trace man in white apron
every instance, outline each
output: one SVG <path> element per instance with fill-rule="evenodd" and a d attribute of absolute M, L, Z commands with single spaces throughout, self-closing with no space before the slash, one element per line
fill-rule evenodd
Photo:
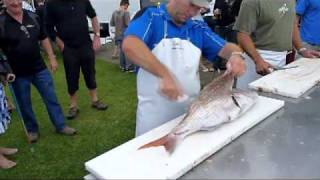
<path fill-rule="evenodd" d="M 246 52 L 245 60 L 247 66 L 247 70 L 245 74 L 237 80 L 237 88 L 248 89 L 248 84 L 258 78 L 271 72 L 273 67 L 283 67 L 286 63 L 286 59 L 287 51 L 292 49 L 292 44 L 303 57 L 313 58 L 317 52 L 303 48 L 299 35 L 298 27 L 295 21 L 295 0 L 244 0 L 241 5 L 239 14 L 234 26 L 234 29 L 238 31 L 237 38 L 240 45 Z"/>
<path fill-rule="evenodd" d="M 171 0 L 166 4 L 162 4 L 159 8 L 151 7 L 139 12 L 129 25 L 125 34 L 125 38 L 122 45 L 125 53 L 133 62 L 141 67 L 138 73 L 137 80 L 138 101 L 136 131 L 136 137 L 148 131 L 185 113 L 187 107 L 190 103 L 199 93 L 200 89 L 200 85 L 198 69 L 201 54 L 209 60 L 214 60 L 217 55 L 229 59 L 228 70 L 238 76 L 244 73 L 245 69 L 245 65 L 241 56 L 241 50 L 238 46 L 226 42 L 211 31 L 205 23 L 198 21 L 191 20 L 191 18 L 199 12 L 200 8 L 205 7 L 209 5 L 207 0 Z"/>

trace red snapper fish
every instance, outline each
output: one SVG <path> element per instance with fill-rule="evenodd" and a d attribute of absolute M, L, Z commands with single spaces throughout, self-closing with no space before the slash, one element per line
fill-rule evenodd
<path fill-rule="evenodd" d="M 231 122 L 239 117 L 249 110 L 254 105 L 259 95 L 254 91 L 235 89 L 232 88 L 234 81 L 234 76 L 229 73 L 225 73 L 215 79 L 206 86 L 203 89 L 200 94 L 190 105 L 186 114 L 181 122 L 168 134 L 156 140 L 142 146 L 138 149 L 160 146 L 164 146 L 167 152 L 172 153 L 174 150 L 178 142 L 190 135 L 199 131 L 208 131 L 213 130 L 226 123 Z"/>

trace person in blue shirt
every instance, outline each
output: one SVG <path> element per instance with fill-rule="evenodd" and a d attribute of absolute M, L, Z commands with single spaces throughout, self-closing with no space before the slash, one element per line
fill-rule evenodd
<path fill-rule="evenodd" d="M 298 0 L 296 6 L 297 22 L 301 21 L 300 28 L 300 33 L 304 48 L 307 49 L 307 48 L 315 50 L 320 51 L 320 36 L 319 32 L 320 26 L 320 1 L 318 0 Z M 320 53 L 319 51 L 319 55 L 320 57 Z"/>
<path fill-rule="evenodd" d="M 199 93 L 200 89 L 200 85 L 198 69 L 201 55 L 210 60 L 214 60 L 217 55 L 223 58 L 228 59 L 227 70 L 237 76 L 242 75 L 245 71 L 245 65 L 242 58 L 241 50 L 237 45 L 225 42 L 222 38 L 213 33 L 206 23 L 190 19 L 194 16 L 198 14 L 200 9 L 209 6 L 208 0 L 169 0 L 168 4 L 161 4 L 159 8 L 153 7 L 147 8 L 137 14 L 129 25 L 125 33 L 125 38 L 122 45 L 123 50 L 127 56 L 131 60 L 140 67 L 137 77 L 137 88 L 138 100 L 136 130 L 136 136 L 140 135 L 164 123 L 185 113 L 187 107 L 191 102 Z"/>

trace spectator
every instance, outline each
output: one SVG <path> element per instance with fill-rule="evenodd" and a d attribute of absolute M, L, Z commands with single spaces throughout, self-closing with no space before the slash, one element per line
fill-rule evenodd
<path fill-rule="evenodd" d="M 238 31 L 237 38 L 240 45 L 246 53 L 247 72 L 237 80 L 237 88 L 247 89 L 249 83 L 260 77 L 269 73 L 273 67 L 281 67 L 285 65 L 287 51 L 292 49 L 292 44 L 301 52 L 303 57 L 314 57 L 315 52 L 308 50 L 302 52 L 302 47 L 301 43 L 297 38 L 297 25 L 295 21 L 295 0 L 286 0 L 282 1 L 274 0 L 243 0 L 238 17 L 235 24 L 234 29 Z"/>
<path fill-rule="evenodd" d="M 36 9 L 35 13 L 39 16 L 40 20 L 40 22 L 44 23 L 44 6 L 45 0 L 35 0 L 36 4 Z"/>
<path fill-rule="evenodd" d="M 76 93 L 79 88 L 79 84 L 80 68 L 83 74 L 85 82 L 90 94 L 92 107 L 98 110 L 106 110 L 108 106 L 99 100 L 97 94 L 97 87 L 95 75 L 95 57 L 94 50 L 101 48 L 100 37 L 100 29 L 98 20 L 96 16 L 96 13 L 89 0 L 74 0 L 72 1 L 50 0 L 46 2 L 46 10 L 45 21 L 47 24 L 47 29 L 52 39 L 55 40 L 61 52 L 62 52 L 70 101 L 70 105 L 67 117 L 69 119 L 75 118 L 79 112 L 77 105 L 77 98 Z M 91 20 L 94 33 L 93 42 L 91 40 L 89 34 L 89 30 L 87 16 L 92 19 Z"/>
<path fill-rule="evenodd" d="M 8 111 L 8 107 L 4 89 L 2 84 L 3 84 L 7 83 L 8 79 L 14 78 L 14 76 L 10 67 L 1 52 L 0 53 L 0 82 L 1 80 L 0 87 L 0 135 L 5 133 L 5 132 L 8 127 L 9 122 L 10 124 L 10 115 Z M 13 167 L 17 164 L 16 163 L 10 160 L 9 160 L 4 156 L 7 156 L 15 154 L 18 150 L 15 148 L 8 148 L 0 147 L 0 169 L 8 169 Z"/>
<path fill-rule="evenodd" d="M 314 0 L 298 0 L 296 6 L 297 22 L 300 22 L 300 33 L 302 41 L 303 41 L 302 44 L 304 48 L 309 48 L 315 50 L 320 51 L 320 36 L 319 32 L 320 26 L 320 1 Z"/>
<path fill-rule="evenodd" d="M 13 83 L 13 89 L 24 121 L 28 132 L 28 137 L 30 142 L 36 142 L 39 136 L 39 128 L 32 108 L 31 99 L 31 84 L 33 84 L 41 95 L 47 109 L 51 121 L 55 127 L 57 132 L 66 135 L 74 135 L 76 131 L 66 125 L 63 113 L 56 96 L 52 78 L 41 56 L 39 42 L 40 41 L 45 51 L 48 55 L 51 70 L 54 72 L 57 68 L 57 63 L 51 47 L 50 42 L 37 15 L 29 11 L 22 9 L 22 2 L 20 1 L 4 0 L 6 8 L 6 12 L 0 16 L 0 47 L 8 59 L 8 61 L 13 70 L 13 72 L 16 76 L 16 79 Z"/>
<path fill-rule="evenodd" d="M 119 9 L 114 11 L 111 18 L 110 23 L 111 26 L 115 26 L 115 44 L 120 51 L 120 67 L 122 71 L 129 71 L 130 66 L 131 64 L 126 58 L 121 48 L 121 46 L 123 39 L 125 29 L 127 28 L 130 21 L 130 14 L 128 10 L 129 5 L 129 1 L 127 0 L 121 0 Z"/>
<path fill-rule="evenodd" d="M 232 29 L 235 19 L 235 17 L 231 12 L 232 7 L 235 0 L 216 0 L 214 6 L 214 11 L 213 11 L 215 18 L 216 16 L 216 21 L 215 32 L 219 35 L 224 39 L 230 42 L 236 43 L 236 32 Z M 215 69 L 226 69 L 226 60 L 218 57 L 214 65 Z"/>

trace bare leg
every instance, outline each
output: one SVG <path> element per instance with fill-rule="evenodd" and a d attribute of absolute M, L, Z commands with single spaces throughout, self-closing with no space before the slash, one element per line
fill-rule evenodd
<path fill-rule="evenodd" d="M 0 169 L 8 169 L 13 167 L 17 164 L 15 162 L 11 161 L 6 158 L 1 154 L 0 155 Z"/>
<path fill-rule="evenodd" d="M 0 154 L 5 155 L 12 155 L 18 152 L 18 149 L 14 148 L 10 148 L 0 147 Z"/>
<path fill-rule="evenodd" d="M 70 107 L 77 107 L 77 98 L 76 94 L 72 94 L 74 95 L 69 95 L 70 97 Z"/>
<path fill-rule="evenodd" d="M 77 98 L 76 94 L 71 95 L 69 94 L 70 101 L 70 105 L 69 110 L 66 117 L 69 119 L 73 119 L 78 115 L 79 111 L 78 107 L 77 106 Z"/>
<path fill-rule="evenodd" d="M 113 52 L 112 58 L 118 58 L 119 54 L 119 45 L 115 45 Z"/>
<path fill-rule="evenodd" d="M 91 89 L 93 90 L 89 90 L 89 92 L 91 100 L 92 103 L 98 101 L 97 93 L 96 89 Z"/>

